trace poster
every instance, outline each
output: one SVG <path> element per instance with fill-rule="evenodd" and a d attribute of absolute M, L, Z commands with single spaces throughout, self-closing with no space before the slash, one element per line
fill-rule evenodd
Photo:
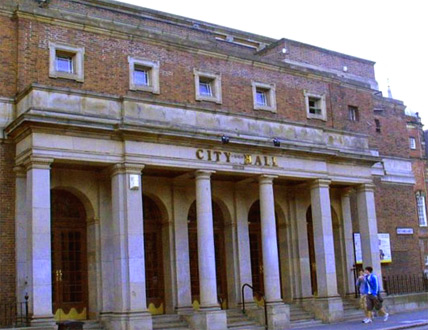
<path fill-rule="evenodd" d="M 390 237 L 389 233 L 378 233 L 379 251 L 379 252 L 381 263 L 391 263 L 392 261 L 391 249 L 390 244 Z M 356 263 L 358 264 L 362 264 L 362 257 L 361 240 L 360 233 L 354 233 L 354 247 Z"/>

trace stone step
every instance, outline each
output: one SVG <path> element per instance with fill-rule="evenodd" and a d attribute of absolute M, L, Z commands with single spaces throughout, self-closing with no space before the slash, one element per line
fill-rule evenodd
<path fill-rule="evenodd" d="M 227 325 L 228 329 L 241 330 L 258 330 L 265 329 L 263 328 L 265 327 L 261 326 L 244 314 L 243 314 L 241 310 L 237 309 L 231 309 L 233 310 L 228 310 L 226 311 L 227 319 Z"/>
<path fill-rule="evenodd" d="M 320 320 L 314 320 L 314 319 L 312 320 L 293 321 L 291 321 L 291 328 L 294 328 L 305 329 L 317 326 L 322 325 L 322 321 Z"/>
<path fill-rule="evenodd" d="M 173 329 L 176 330 L 187 330 L 189 329 L 188 325 L 180 315 L 174 314 L 166 314 L 162 315 L 158 315 L 152 316 L 153 328 L 153 329 L 160 330 L 169 330 Z"/>
<path fill-rule="evenodd" d="M 83 329 L 86 330 L 86 329 L 91 330 L 102 330 L 104 329 L 102 325 L 97 321 L 93 320 L 86 320 L 88 321 L 84 321 Z"/>

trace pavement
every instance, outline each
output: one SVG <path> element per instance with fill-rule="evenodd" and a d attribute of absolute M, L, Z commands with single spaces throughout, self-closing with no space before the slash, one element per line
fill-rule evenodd
<path fill-rule="evenodd" d="M 302 329 L 314 330 L 318 329 L 323 330 L 365 330 L 363 329 L 372 330 L 392 330 L 405 329 L 428 330 L 428 309 L 423 309 L 425 310 L 412 311 L 394 314 L 390 314 L 388 321 L 384 322 L 382 317 L 376 317 L 372 323 L 364 324 L 361 322 L 363 314 L 361 320 L 343 322 L 335 324 L 324 324 L 311 327 L 293 328 L 293 330 Z"/>

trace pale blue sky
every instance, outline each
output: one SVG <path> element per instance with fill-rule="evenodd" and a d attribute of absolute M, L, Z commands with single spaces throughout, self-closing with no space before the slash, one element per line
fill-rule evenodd
<path fill-rule="evenodd" d="M 410 111 L 419 112 L 428 129 L 427 81 L 428 77 L 428 2 L 421 0 L 360 0 L 356 1 L 344 0 L 278 0 L 274 1 L 232 0 L 199 1 L 193 0 L 123 0 L 123 2 L 200 20 L 278 39 L 283 37 L 374 61 L 377 80 L 385 97 L 389 78 L 393 97 L 403 101 Z"/>

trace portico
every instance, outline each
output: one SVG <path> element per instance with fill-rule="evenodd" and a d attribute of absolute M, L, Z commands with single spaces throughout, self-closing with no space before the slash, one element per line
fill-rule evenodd
<path fill-rule="evenodd" d="M 33 324 L 52 324 L 58 308 L 52 305 L 52 292 L 67 292 L 66 284 L 81 285 L 80 278 L 61 278 L 52 265 L 52 195 L 59 191 L 66 191 L 80 201 L 86 223 L 86 246 L 71 256 L 77 264 L 86 259 L 87 293 L 81 291 L 86 310 L 63 307 L 60 315 L 100 319 L 111 329 L 152 328 L 152 314 L 177 313 L 183 315 L 194 328 L 225 329 L 228 321 L 224 309 L 240 307 L 244 298 L 255 318 L 262 316 L 258 295 L 249 290 L 241 297 L 241 286 L 258 278 L 268 309 L 268 322 L 271 329 L 284 329 L 290 325 L 289 303 L 299 303 L 327 322 L 339 321 L 343 315 L 342 298 L 352 292 L 350 267 L 353 263 L 353 252 L 349 242 L 353 231 L 360 230 L 363 244 L 363 259 L 380 272 L 377 244 L 371 167 L 378 159 L 370 154 L 365 136 L 331 130 L 236 116 L 216 115 L 217 124 L 204 120 L 206 113 L 198 110 L 147 106 L 134 100 L 97 99 L 102 110 L 96 122 L 85 111 L 86 101 L 81 103 L 79 119 L 69 108 L 59 115 L 68 95 L 55 90 L 56 110 L 49 111 L 50 103 L 34 105 L 52 97 L 42 88 L 32 88 L 19 107 L 22 116 L 8 127 L 8 134 L 16 139 L 17 197 L 17 237 L 27 237 L 28 244 L 17 244 L 18 268 L 18 298 L 28 291 Z M 276 132 L 280 137 L 298 140 L 275 147 L 265 131 Z M 351 219 L 349 195 L 356 195 L 359 219 Z M 221 144 L 219 122 L 232 135 L 230 144 Z M 193 124 L 193 136 L 188 136 L 190 129 L 184 123 L 172 129 L 168 123 L 182 121 Z M 65 306 L 65 293 L 55 306 Z M 257 128 L 259 135 L 250 134 L 249 127 Z M 253 231 L 254 223 L 260 228 L 260 237 Z M 191 205 L 195 205 L 195 217 L 190 216 Z M 43 125 L 30 118 L 43 118 Z M 76 99 L 91 97 L 75 94 Z M 242 133 L 232 137 L 233 129 Z M 75 232 L 65 224 L 64 230 Z M 124 114 L 112 110 L 122 108 Z M 85 259 L 79 251 L 86 251 Z"/>

